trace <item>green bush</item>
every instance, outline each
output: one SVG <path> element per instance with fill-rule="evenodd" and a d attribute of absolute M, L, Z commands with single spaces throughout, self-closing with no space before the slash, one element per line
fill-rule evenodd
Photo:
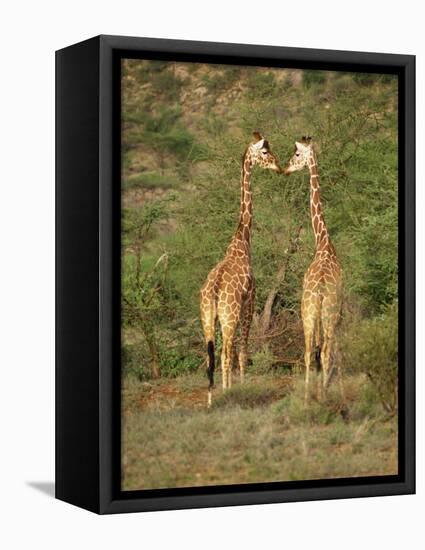
<path fill-rule="evenodd" d="M 269 372 L 272 370 L 274 362 L 274 355 L 267 344 L 262 346 L 259 350 L 252 355 L 252 364 L 249 369 L 252 373 L 264 374 Z"/>
<path fill-rule="evenodd" d="M 342 347 L 345 367 L 355 372 L 364 372 L 372 383 L 386 411 L 393 412 L 397 409 L 398 371 L 398 304 L 394 304 L 382 314 L 370 319 L 363 319 L 355 318 L 346 329 L 342 339 Z"/>
<path fill-rule="evenodd" d="M 179 184 L 179 179 L 174 175 L 162 175 L 156 172 L 149 172 L 145 171 L 138 174 L 132 174 L 123 180 L 123 187 L 126 189 L 134 188 L 155 189 L 159 188 L 162 189 L 177 188 Z"/>
<path fill-rule="evenodd" d="M 202 361 L 199 356 L 198 356 L 189 350 L 184 349 L 180 346 L 176 348 L 171 347 L 169 342 L 162 345 L 160 354 L 161 374 L 164 377 L 170 377 L 172 378 L 194 372 L 198 369 Z"/>
<path fill-rule="evenodd" d="M 353 421 L 358 421 L 366 418 L 373 419 L 382 417 L 382 406 L 380 398 L 374 385 L 366 375 L 363 372 L 360 379 L 361 381 L 360 385 L 353 399 L 351 400 L 349 408 L 349 418 Z"/>
<path fill-rule="evenodd" d="M 159 72 L 152 78 L 151 83 L 155 91 L 156 92 L 162 95 L 163 99 L 169 101 L 179 101 L 181 89 L 183 85 L 183 80 L 173 74 L 172 70 L 170 68 Z"/>
<path fill-rule="evenodd" d="M 270 97 L 271 94 L 277 91 L 276 80 L 273 74 L 274 73 L 261 71 L 259 72 L 249 72 L 247 81 L 248 87 L 248 93 L 249 97 L 256 98 L 265 98 Z"/>
<path fill-rule="evenodd" d="M 170 342 L 162 341 L 158 343 L 158 367 L 162 378 L 171 378 L 195 372 L 203 361 L 196 354 L 190 353 L 182 349 L 172 347 Z M 122 346 L 122 353 L 121 358 L 123 371 L 123 375 L 133 377 L 141 381 L 152 380 L 152 360 L 149 348 L 143 339 L 135 343 L 124 343 Z"/>
<path fill-rule="evenodd" d="M 319 70 L 303 70 L 303 83 L 306 88 L 309 88 L 316 85 L 323 85 L 326 81 L 326 72 Z"/>
<path fill-rule="evenodd" d="M 360 85 L 364 86 L 368 86 L 373 85 L 376 81 L 376 79 L 377 75 L 373 73 L 352 73 L 353 77 L 353 80 Z"/>
<path fill-rule="evenodd" d="M 122 372 L 124 377 L 134 377 L 139 380 L 143 381 L 151 378 L 151 372 L 150 363 L 146 347 L 143 343 L 138 343 L 134 344 L 123 344 L 121 348 L 121 356 Z"/>
<path fill-rule="evenodd" d="M 223 72 L 217 72 L 212 75 L 207 74 L 202 78 L 202 82 L 205 86 L 210 94 L 216 95 L 220 95 L 224 91 L 228 89 L 237 81 L 238 81 L 241 75 L 241 69 L 238 67 L 234 67 L 230 66 Z"/>
<path fill-rule="evenodd" d="M 341 408 L 340 399 L 334 394 L 327 395 L 326 401 L 319 401 L 311 398 L 307 407 L 305 406 L 304 397 L 304 382 L 303 380 L 297 384 L 292 392 L 282 399 L 273 405 L 273 410 L 283 421 L 288 422 L 294 425 L 314 425 L 321 424 L 326 425 L 336 421 L 342 421 L 340 414 Z M 314 377 L 310 389 L 312 393 L 315 386 Z"/>

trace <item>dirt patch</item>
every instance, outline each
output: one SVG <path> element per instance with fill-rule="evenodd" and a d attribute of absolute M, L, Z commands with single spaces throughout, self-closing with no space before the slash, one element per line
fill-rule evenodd
<path fill-rule="evenodd" d="M 195 380 L 191 377 L 148 383 L 144 382 L 123 388 L 123 397 L 124 413 L 134 409 L 143 410 L 154 408 L 164 410 L 177 408 L 182 409 L 205 409 L 207 400 L 207 381 L 198 376 Z M 280 399 L 286 392 L 291 383 L 291 376 L 273 377 L 274 392 L 267 401 L 275 401 Z M 230 391 L 240 390 L 249 393 L 250 388 L 261 386 L 263 377 L 254 375 L 242 386 L 236 381 Z M 223 393 L 218 379 L 214 393 L 217 400 L 221 399 Z"/>

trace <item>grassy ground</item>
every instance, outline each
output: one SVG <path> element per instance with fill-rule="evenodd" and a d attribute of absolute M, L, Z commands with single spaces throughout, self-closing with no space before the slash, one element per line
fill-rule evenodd
<path fill-rule="evenodd" d="M 212 410 L 206 410 L 206 381 L 204 376 L 198 374 L 144 384 L 129 376 L 123 383 L 123 468 L 122 477 L 124 490 L 245 483 L 397 474 L 397 418 L 385 414 L 366 378 L 362 376 L 346 377 L 348 416 L 343 407 L 335 384 L 330 389 L 326 402 L 320 403 L 313 399 L 307 412 L 304 408 L 302 399 L 303 385 L 300 376 L 251 375 L 243 386 L 237 383 L 224 394 L 217 386 Z"/>

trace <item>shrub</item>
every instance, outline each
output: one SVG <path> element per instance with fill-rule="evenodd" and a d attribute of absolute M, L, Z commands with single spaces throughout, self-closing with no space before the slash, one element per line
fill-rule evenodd
<path fill-rule="evenodd" d="M 180 97 L 180 93 L 183 82 L 178 76 L 174 75 L 172 71 L 168 69 L 159 72 L 152 76 L 151 83 L 156 93 L 161 93 L 165 101 L 178 101 Z"/>
<path fill-rule="evenodd" d="M 202 361 L 193 351 L 180 347 L 176 348 L 171 348 L 169 343 L 164 343 L 161 347 L 160 357 L 161 367 L 161 375 L 165 377 L 172 377 L 172 378 L 192 372 L 196 371 Z"/>
<path fill-rule="evenodd" d="M 353 72 L 352 75 L 353 81 L 360 85 L 365 86 L 370 86 L 376 83 L 376 74 L 372 73 L 361 73 Z"/>
<path fill-rule="evenodd" d="M 303 73 L 303 83 L 306 88 L 309 88 L 315 85 L 323 85 L 326 80 L 326 72 L 319 70 L 305 70 Z"/>
<path fill-rule="evenodd" d="M 342 348 L 345 366 L 356 372 L 364 372 L 372 383 L 386 411 L 393 412 L 397 409 L 398 363 L 398 309 L 397 304 L 393 304 L 382 315 L 369 319 L 362 320 L 355 318 L 346 329 L 345 333 L 342 338 Z"/>
<path fill-rule="evenodd" d="M 252 364 L 250 369 L 253 373 L 264 374 L 269 372 L 272 370 L 274 362 L 274 356 L 272 352 L 267 344 L 266 344 L 252 356 Z"/>
<path fill-rule="evenodd" d="M 355 421 L 363 420 L 366 418 L 378 418 L 382 417 L 382 407 L 380 398 L 374 385 L 366 375 L 363 372 L 358 379 L 356 392 L 350 401 L 349 409 L 350 415 L 350 420 Z M 345 387 L 347 391 L 347 376 L 345 379 Z"/>
<path fill-rule="evenodd" d="M 212 74 L 206 75 L 202 78 L 202 82 L 208 90 L 210 96 L 212 94 L 218 95 L 224 91 L 230 88 L 234 83 L 240 79 L 241 73 L 241 69 L 238 67 L 230 67 L 226 68 L 225 72 L 219 72 Z"/>
<path fill-rule="evenodd" d="M 272 72 L 268 72 L 261 71 L 257 72 L 250 72 L 248 78 L 247 82 L 248 86 L 248 93 L 251 97 L 260 98 L 268 98 L 273 92 L 277 90 L 276 80 Z"/>
<path fill-rule="evenodd" d="M 320 424 L 327 425 L 333 422 L 341 420 L 340 413 L 341 409 L 339 399 L 333 395 L 327 395 L 327 399 L 323 401 L 318 401 L 311 397 L 307 408 L 305 405 L 304 398 L 304 381 L 300 379 L 299 383 L 295 387 L 293 391 L 275 404 L 273 408 L 275 413 L 285 421 L 294 425 L 313 425 Z M 311 387 L 312 392 L 316 381 L 312 381 Z"/>
<path fill-rule="evenodd" d="M 196 354 L 176 348 L 171 348 L 168 342 L 158 342 L 158 359 L 160 375 L 164 378 L 173 378 L 190 373 L 196 372 L 201 362 L 200 358 Z M 121 356 L 123 373 L 124 377 L 131 376 L 141 381 L 152 380 L 152 362 L 151 353 L 145 341 L 140 339 L 137 343 L 126 343 L 122 345 L 122 352 Z"/>
<path fill-rule="evenodd" d="M 146 348 L 146 346 L 140 343 L 134 344 L 123 344 L 121 348 L 121 352 L 122 370 L 124 377 L 134 377 L 141 381 L 151 378 L 151 369 Z"/>
<path fill-rule="evenodd" d="M 139 187 L 147 189 L 155 189 L 159 188 L 162 189 L 177 188 L 180 182 L 175 175 L 162 175 L 153 171 L 151 172 L 142 172 L 138 174 L 133 174 L 123 180 L 123 185 L 124 189 L 137 188 Z"/>

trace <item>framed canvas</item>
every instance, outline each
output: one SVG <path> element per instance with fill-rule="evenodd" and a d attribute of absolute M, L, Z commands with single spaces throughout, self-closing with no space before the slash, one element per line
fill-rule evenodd
<path fill-rule="evenodd" d="M 415 60 L 414 56 L 107 36 L 99 36 L 56 52 L 56 497 L 98 513 L 109 513 L 387 495 L 415 492 L 414 273 Z"/>

